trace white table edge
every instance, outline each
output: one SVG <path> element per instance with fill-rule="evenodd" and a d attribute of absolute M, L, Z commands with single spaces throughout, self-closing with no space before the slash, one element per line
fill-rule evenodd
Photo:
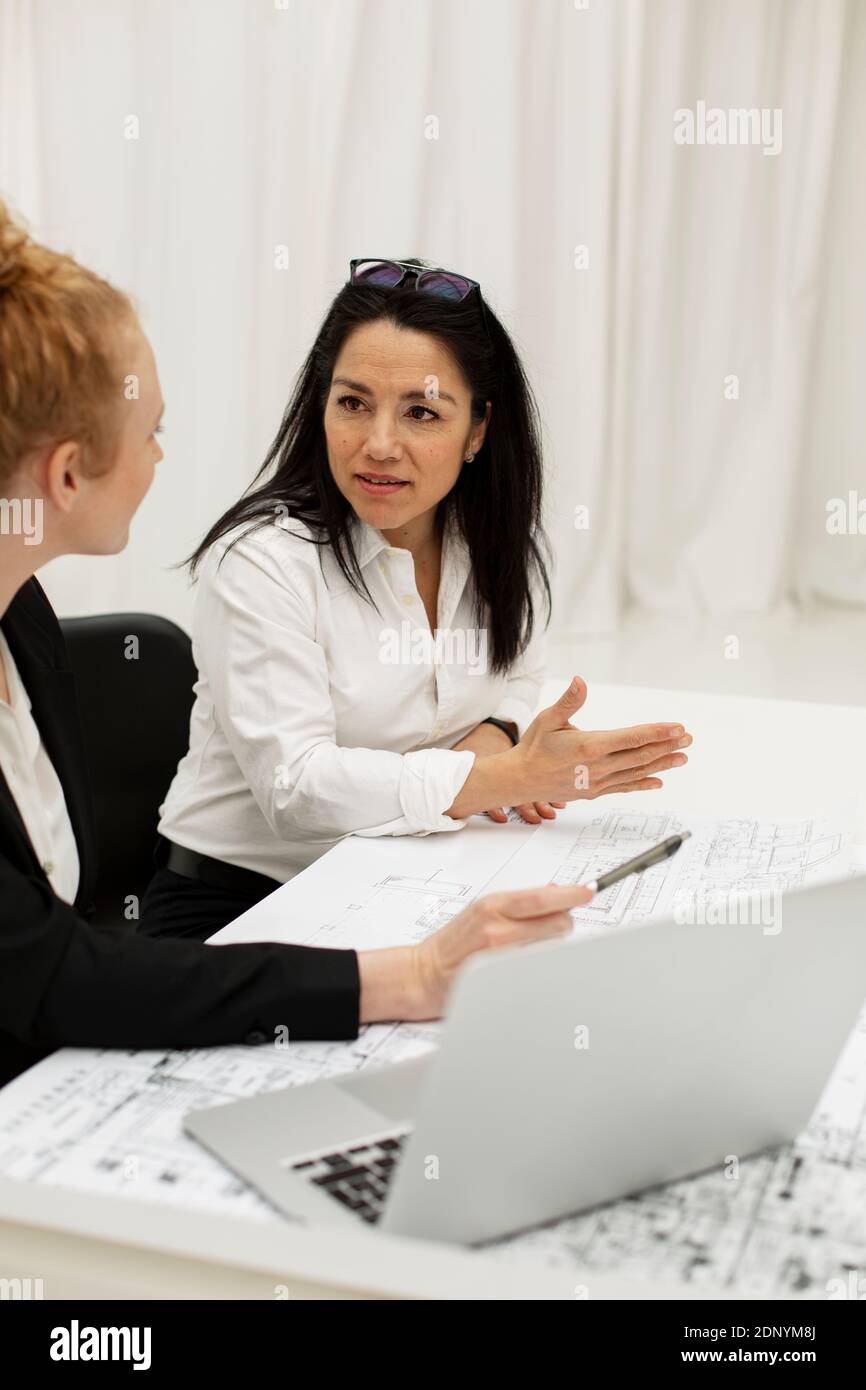
<path fill-rule="evenodd" d="M 279 1218 L 263 1223 L 171 1206 L 160 1207 L 111 1194 L 94 1194 L 0 1178 L 0 1276 L 8 1278 L 40 1275 L 33 1263 L 45 1235 L 77 1245 L 83 1238 L 88 1257 L 111 1264 L 120 1248 L 127 1254 L 157 1254 L 178 1274 L 196 1272 L 200 1278 L 202 1264 L 227 1272 L 252 1273 L 303 1296 L 439 1299 L 529 1299 L 581 1301 L 576 1290 L 585 1285 L 589 1300 L 736 1299 L 755 1297 L 752 1291 L 665 1281 L 628 1280 L 617 1275 L 578 1269 L 556 1272 L 535 1257 L 509 1264 L 479 1252 L 380 1233 L 295 1225 Z M 204 1290 L 189 1297 L 208 1297 Z"/>

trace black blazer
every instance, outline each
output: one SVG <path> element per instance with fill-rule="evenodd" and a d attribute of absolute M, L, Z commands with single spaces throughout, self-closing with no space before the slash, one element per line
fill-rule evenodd
<path fill-rule="evenodd" d="M 74 686 L 60 626 L 40 584 L 33 578 L 19 590 L 2 620 L 2 627 L 32 705 L 32 714 L 61 783 L 77 843 L 81 867 L 80 885 L 74 906 L 58 899 L 41 867 L 3 773 L 0 768 L 0 1085 L 57 1046 L 144 1048 L 187 1047 L 273 1041 L 276 1028 L 286 1027 L 290 1039 L 345 1039 L 357 1036 L 360 988 L 356 952 L 262 943 L 219 947 L 92 926 L 88 921 L 96 871 L 90 798 Z"/>

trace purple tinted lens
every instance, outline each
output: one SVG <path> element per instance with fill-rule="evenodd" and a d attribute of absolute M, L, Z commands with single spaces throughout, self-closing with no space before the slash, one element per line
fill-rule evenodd
<path fill-rule="evenodd" d="M 352 283 L 368 283 L 388 287 L 395 287 L 403 277 L 403 270 L 396 263 L 379 261 L 365 261 L 356 266 Z"/>
<path fill-rule="evenodd" d="M 445 298 L 458 301 L 466 297 L 472 287 L 468 281 L 459 276 L 444 272 L 427 272 L 418 277 L 417 286 L 418 290 Z"/>

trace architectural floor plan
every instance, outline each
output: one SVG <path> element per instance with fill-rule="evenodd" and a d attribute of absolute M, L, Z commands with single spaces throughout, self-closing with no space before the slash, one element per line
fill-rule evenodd
<path fill-rule="evenodd" d="M 825 1299 L 831 1289 L 866 1280 L 866 1011 L 849 1039 L 806 1131 L 789 1147 L 742 1161 L 737 1175 L 709 1172 L 486 1247 L 497 1260 L 541 1259 L 569 1281 L 614 1268 L 627 1277 L 672 1278 L 777 1295 L 803 1291 Z M 164 1052 L 131 1052 L 63 1049 L 0 1091 L 0 1174 L 13 1179 L 228 1213 L 259 1223 L 275 1217 L 260 1198 L 182 1133 L 182 1117 L 191 1109 L 374 1064 L 401 1060 L 435 1047 L 439 1025 L 371 1025 L 352 1043 L 295 1043 Z M 601 812 L 587 804 L 547 826 L 473 824 L 463 833 L 399 841 L 351 839 L 223 932 L 220 940 L 276 939 L 359 946 L 421 939 L 482 892 L 548 881 L 582 881 L 680 828 L 675 815 Z M 678 895 L 706 887 L 723 892 L 775 891 L 859 871 L 844 833 L 823 821 L 690 820 L 692 839 L 667 863 L 617 886 L 575 915 L 577 930 L 605 930 L 627 920 L 667 913 Z"/>

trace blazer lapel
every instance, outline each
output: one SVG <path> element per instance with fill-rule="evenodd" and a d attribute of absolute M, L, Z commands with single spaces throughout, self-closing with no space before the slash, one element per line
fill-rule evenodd
<path fill-rule="evenodd" d="M 30 860 L 39 873 L 44 875 L 28 833 L 8 784 L 0 767 L 0 835 L 4 840 L 8 838 L 10 845 L 17 846 L 17 857 L 25 862 Z"/>
<path fill-rule="evenodd" d="M 87 773 L 78 724 L 74 678 L 66 663 L 59 625 L 36 580 L 30 580 L 15 597 L 2 621 L 2 627 L 32 707 L 32 715 L 62 787 L 80 859 L 80 885 L 76 901 L 89 897 L 90 886 L 88 876 L 93 860 L 93 848 Z M 20 830 L 25 836 L 32 859 L 39 863 L 4 777 L 3 786 Z"/>

